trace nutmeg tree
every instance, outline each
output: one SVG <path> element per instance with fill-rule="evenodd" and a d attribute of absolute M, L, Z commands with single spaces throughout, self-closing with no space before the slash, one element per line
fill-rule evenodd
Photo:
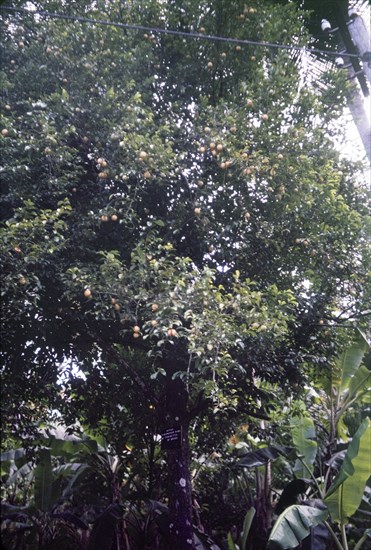
<path fill-rule="evenodd" d="M 265 394 L 258 388 L 257 379 L 277 383 L 290 394 L 306 378 L 306 356 L 321 357 L 331 352 L 333 323 L 361 319 L 367 297 L 365 235 L 367 218 L 366 191 L 358 167 L 340 156 L 333 144 L 348 89 L 340 73 L 330 70 L 309 87 L 303 70 L 306 53 L 258 44 L 262 42 L 299 48 L 309 45 L 304 14 L 291 3 L 206 1 L 166 2 L 147 0 L 136 2 L 84 2 L 68 8 L 60 2 L 32 3 L 36 11 L 2 9 L 3 40 L 2 101 L 2 274 L 4 422 L 19 434 L 29 433 L 56 406 L 69 423 L 77 419 L 91 427 L 129 418 L 135 401 L 143 402 L 143 431 L 151 418 L 159 434 L 171 429 L 176 436 L 175 449 L 166 450 L 170 547 L 193 548 L 189 429 L 195 418 L 264 415 Z M 119 25 L 93 24 L 93 20 L 108 20 Z M 240 42 L 213 39 L 209 36 L 232 37 Z M 179 34 L 165 34 L 157 29 L 169 29 Z"/>

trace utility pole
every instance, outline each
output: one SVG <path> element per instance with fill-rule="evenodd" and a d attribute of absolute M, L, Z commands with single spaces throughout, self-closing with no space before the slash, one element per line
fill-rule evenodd
<path fill-rule="evenodd" d="M 350 35 L 357 49 L 362 61 L 363 71 L 368 80 L 371 84 L 371 42 L 369 33 L 365 23 L 362 17 L 352 9 L 348 9 L 349 20 L 348 27 Z"/>
<path fill-rule="evenodd" d="M 367 28 L 361 16 L 352 9 L 348 9 L 348 14 L 349 18 L 348 27 L 350 36 L 357 50 L 361 60 L 363 73 L 368 81 L 368 88 L 370 88 L 371 80 L 371 49 L 370 36 Z M 349 104 L 350 109 L 355 122 L 367 155 L 371 164 L 371 129 L 369 119 L 366 112 L 363 98 L 360 90 L 356 89 Z M 365 93 L 365 97 L 369 97 L 369 92 L 367 96 Z M 351 69 L 352 73 L 355 70 Z"/>
<path fill-rule="evenodd" d="M 361 0 L 322 0 L 305 0 L 305 7 L 312 10 L 321 21 L 321 28 L 325 36 L 333 35 L 337 42 L 339 50 L 338 67 L 347 70 L 349 79 L 354 82 L 353 90 L 348 105 L 359 134 L 368 159 L 371 165 L 371 131 L 369 119 L 370 113 L 367 113 L 365 99 L 370 99 L 371 79 L 371 55 L 370 34 L 361 14 L 367 11 L 366 1 L 362 4 Z"/>

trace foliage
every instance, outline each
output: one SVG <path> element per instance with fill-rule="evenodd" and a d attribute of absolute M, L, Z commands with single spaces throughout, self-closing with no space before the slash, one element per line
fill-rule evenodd
<path fill-rule="evenodd" d="M 300 542 L 310 534 L 310 529 L 318 524 L 326 518 L 327 512 L 319 509 L 298 505 L 293 505 L 286 509 L 278 518 L 272 530 L 270 537 L 270 547 L 274 548 L 278 547 L 284 549 L 293 548 L 297 547 Z"/>
<path fill-rule="evenodd" d="M 325 383 L 323 387 L 328 400 L 322 400 L 322 404 L 327 403 L 330 408 L 329 412 L 321 410 L 329 420 L 330 425 L 326 446 L 322 453 L 327 459 L 324 464 L 319 463 L 318 471 L 322 476 L 317 480 L 314 465 L 315 454 L 303 452 L 302 439 L 297 439 L 295 426 L 292 438 L 299 460 L 314 484 L 316 499 L 313 506 L 309 506 L 303 510 L 305 520 L 296 508 L 284 510 L 276 521 L 270 537 L 273 547 L 290 548 L 293 543 L 287 524 L 293 525 L 292 534 L 299 542 L 310 534 L 308 528 L 330 517 L 330 521 L 339 524 L 341 539 L 340 543 L 328 523 L 326 523 L 338 547 L 348 549 L 346 529 L 350 517 L 355 515 L 367 493 L 367 483 L 370 477 L 369 457 L 371 452 L 370 419 L 365 418 L 349 441 L 345 428 L 339 435 L 344 435 L 348 444 L 345 452 L 339 452 L 336 447 L 341 438 L 334 440 L 333 435 L 338 432 L 337 428 L 347 408 L 353 401 L 360 400 L 369 392 L 370 373 L 362 363 L 363 356 L 369 347 L 363 335 L 358 332 L 356 339 L 334 362 L 334 366 L 328 375 L 331 384 Z M 295 527 L 300 516 L 304 528 L 298 531 Z M 312 431 L 313 448 L 317 448 L 314 431 Z M 334 467 L 338 470 L 336 476 L 332 480 Z M 296 425 L 303 419 L 307 422 L 308 418 L 303 416 Z M 299 492 L 306 491 L 304 486 Z M 316 519 L 312 522 L 312 513 Z M 297 476 L 297 468 L 293 469 Z M 323 509 L 324 504 L 328 509 Z"/>
<path fill-rule="evenodd" d="M 20 437 L 29 456 L 35 452 L 34 440 L 55 411 L 73 431 L 82 425 L 110 442 L 116 456 L 129 460 L 123 449 L 129 448 L 138 495 L 157 500 L 169 499 L 169 514 L 174 515 L 176 479 L 185 479 L 189 513 L 192 497 L 189 456 L 198 464 L 202 455 L 226 449 L 232 426 L 248 422 L 256 429 L 278 406 L 312 380 L 313 365 L 325 365 L 343 343 L 334 327 L 354 321 L 365 327 L 368 291 L 366 239 L 368 195 L 357 166 L 343 159 L 331 144 L 337 133 L 332 122 L 341 112 L 348 92 L 343 77 L 330 70 L 317 87 L 307 88 L 301 69 L 304 58 L 282 50 L 208 40 L 59 19 L 33 13 L 25 3 L 13 2 L 27 11 L 3 11 L 1 148 L 2 152 L 1 252 L 2 286 L 2 415 L 9 451 Z M 305 26 L 307 15 L 292 3 L 256 2 L 195 1 L 83 2 L 66 5 L 50 0 L 34 7 L 66 14 L 188 32 L 304 46 L 310 41 Z M 183 427 L 183 473 L 177 471 L 159 445 L 160 432 L 177 422 Z M 53 456 L 41 449 L 35 470 L 36 502 L 48 514 Z M 300 446 L 310 469 L 315 466 L 311 419 L 306 415 L 292 421 L 295 445 Z M 347 388 L 340 382 L 342 412 L 350 409 L 368 376 L 363 367 Z"/>

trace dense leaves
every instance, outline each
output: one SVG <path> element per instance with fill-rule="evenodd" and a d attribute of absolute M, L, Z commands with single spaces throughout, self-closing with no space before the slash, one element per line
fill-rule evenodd
<path fill-rule="evenodd" d="M 265 419 L 278 406 L 277 393 L 292 394 L 314 375 L 308 365 L 324 365 L 336 348 L 335 327 L 351 320 L 364 325 L 368 297 L 366 235 L 369 224 L 366 187 L 357 166 L 343 159 L 332 144 L 339 132 L 335 123 L 345 104 L 349 88 L 340 73 L 330 70 L 309 88 L 305 54 L 287 50 L 157 33 L 155 28 L 303 46 L 309 43 L 305 24 L 307 16 L 292 3 L 203 1 L 167 2 L 148 0 L 141 2 L 32 3 L 36 8 L 64 14 L 152 27 L 153 32 L 36 15 L 26 3 L 11 3 L 25 11 L 2 10 L 3 44 L 1 137 L 2 157 L 1 181 L 2 355 L 3 418 L 8 436 L 32 436 L 55 410 L 70 427 L 81 423 L 107 436 L 119 454 L 126 443 L 133 446 L 136 459 L 149 452 L 147 496 L 151 496 L 162 476 L 154 458 L 158 433 L 178 419 L 187 434 L 190 422 L 195 423 L 191 443 L 195 456 L 214 450 L 217 436 L 230 436 L 230 420 Z"/>

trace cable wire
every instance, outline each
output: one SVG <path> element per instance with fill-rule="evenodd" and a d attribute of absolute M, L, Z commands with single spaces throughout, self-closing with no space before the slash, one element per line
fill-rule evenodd
<path fill-rule="evenodd" d="M 141 25 L 122 23 L 97 19 L 93 19 L 86 17 L 55 13 L 46 11 L 31 10 L 23 8 L 17 8 L 6 6 L 0 6 L 0 10 L 21 13 L 26 13 L 29 15 L 39 15 L 39 16 L 76 22 L 92 24 L 104 26 L 111 26 L 131 30 L 136 30 L 160 34 L 178 36 L 185 38 L 199 39 L 211 41 L 216 41 L 236 44 L 241 45 L 252 45 L 257 47 L 261 47 L 300 51 L 308 53 L 315 53 L 338 57 L 340 53 L 329 50 L 323 50 L 316 48 L 310 48 L 293 45 L 289 45 L 273 43 L 262 41 L 257 41 L 203 34 L 191 32 L 179 31 L 154 27 L 150 27 Z M 343 53 L 348 57 L 355 58 L 359 58 L 359 55 L 350 53 Z"/>

